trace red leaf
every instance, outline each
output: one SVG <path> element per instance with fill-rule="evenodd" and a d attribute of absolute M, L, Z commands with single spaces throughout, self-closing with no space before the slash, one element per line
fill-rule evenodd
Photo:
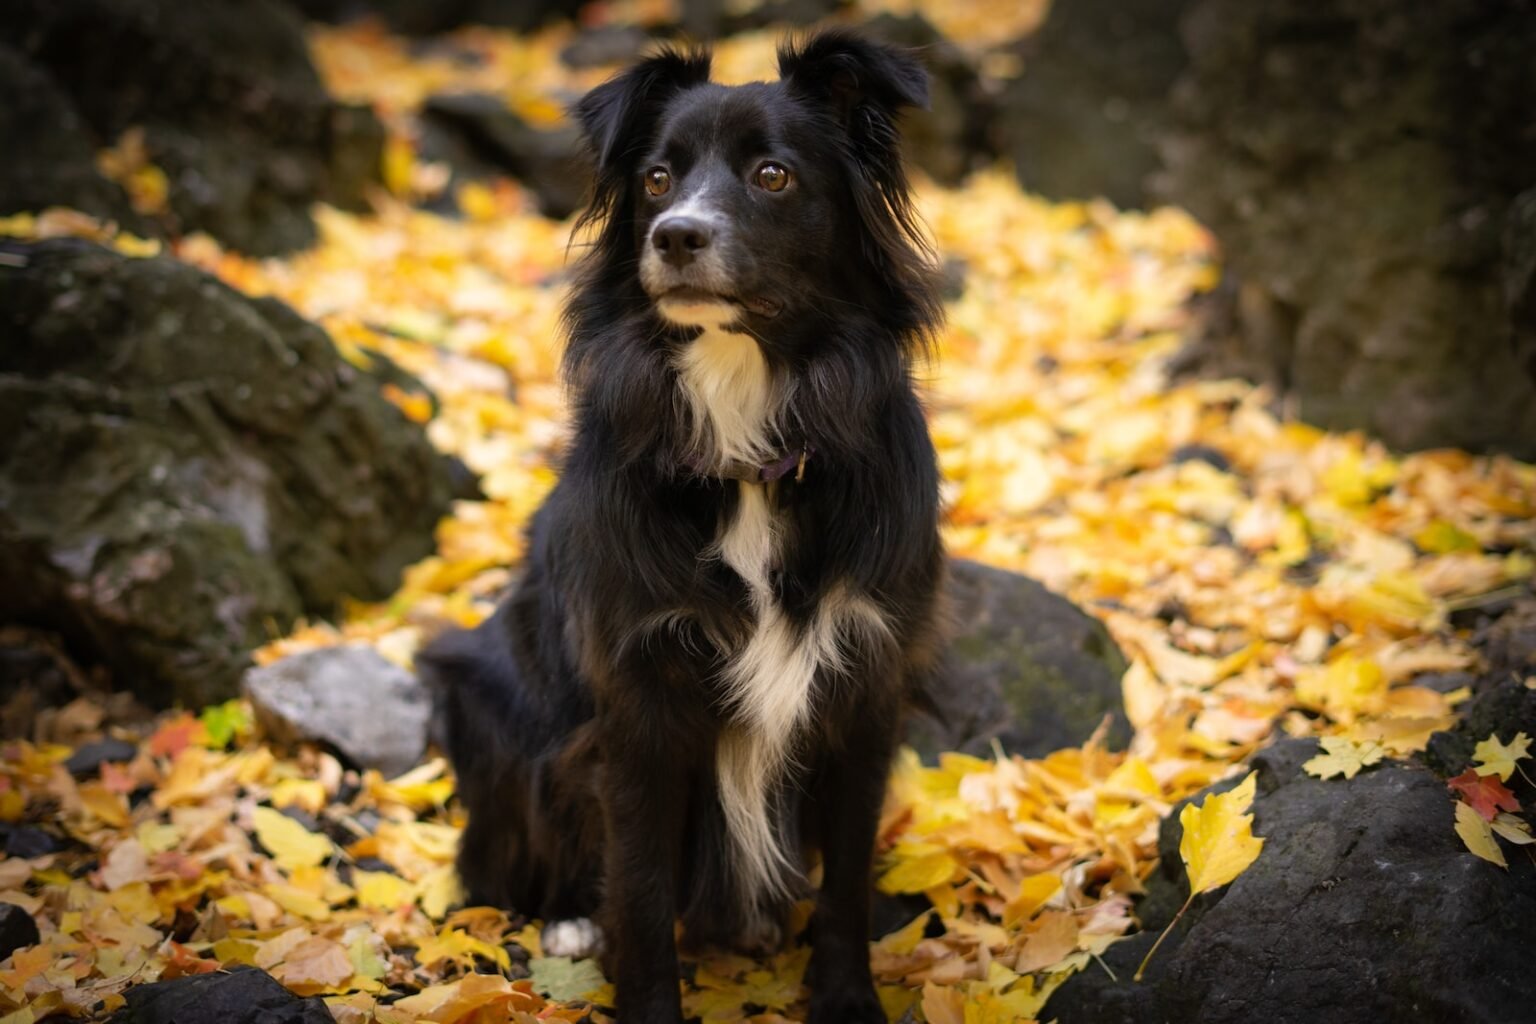
<path fill-rule="evenodd" d="M 204 727 L 200 721 L 188 713 L 183 712 L 160 726 L 148 741 L 148 749 L 153 756 L 174 757 L 198 740 L 203 735 Z"/>
<path fill-rule="evenodd" d="M 1463 799 L 1485 820 L 1492 821 L 1499 810 L 1518 812 L 1521 806 L 1512 792 L 1494 775 L 1478 775 L 1474 769 L 1470 769 L 1460 775 L 1448 781 L 1448 787 L 1460 793 Z"/>
<path fill-rule="evenodd" d="M 137 784 L 131 772 L 124 766 L 116 763 L 106 762 L 100 766 L 101 782 L 108 792 L 123 795 L 129 794 L 136 788 Z"/>

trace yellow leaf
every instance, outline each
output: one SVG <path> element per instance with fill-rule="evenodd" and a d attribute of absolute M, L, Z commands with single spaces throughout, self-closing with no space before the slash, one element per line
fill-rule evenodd
<path fill-rule="evenodd" d="M 1305 672 L 1298 677 L 1295 687 L 1296 700 L 1304 707 L 1326 712 L 1337 719 L 1348 721 L 1358 714 L 1378 710 L 1385 698 L 1386 686 L 1383 672 L 1375 661 L 1346 654 L 1339 657 L 1322 669 Z"/>
<path fill-rule="evenodd" d="M 504 1003 L 509 1009 L 527 1012 L 541 1009 L 543 1002 L 539 997 L 513 987 L 513 983 L 499 975 L 471 974 L 459 980 L 426 988 L 414 995 L 399 1000 L 391 1007 L 415 1018 L 446 1024 L 461 1020 L 480 1008 Z"/>
<path fill-rule="evenodd" d="M 266 896 L 283 909 L 299 917 L 315 921 L 329 920 L 331 914 L 330 906 L 323 898 L 304 891 L 292 885 L 280 883 L 269 883 L 261 888 Z"/>
<path fill-rule="evenodd" d="M 460 929 L 446 928 L 439 934 L 424 940 L 417 945 L 416 961 L 424 967 L 443 959 L 448 959 L 463 966 L 472 966 L 474 957 L 478 956 L 496 963 L 504 969 L 510 968 L 510 957 L 503 948 L 477 938 Z"/>
<path fill-rule="evenodd" d="M 78 791 L 82 806 L 91 814 L 102 822 L 115 828 L 125 828 L 129 823 L 129 811 L 126 799 L 122 794 L 111 792 L 99 781 L 93 781 L 80 785 Z"/>
<path fill-rule="evenodd" d="M 365 908 L 383 910 L 392 910 L 414 902 L 417 896 L 417 886 L 394 874 L 383 871 L 374 872 L 358 870 L 353 872 L 352 882 L 355 888 L 358 905 Z"/>
<path fill-rule="evenodd" d="M 461 902 L 465 897 L 456 868 L 452 865 L 444 865 L 433 870 L 423 877 L 419 884 L 419 898 L 422 909 L 431 919 L 440 920 L 447 912 L 449 907 Z"/>
<path fill-rule="evenodd" d="M 318 814 L 327 804 L 327 795 L 324 785 L 320 781 L 311 779 L 285 778 L 276 783 L 272 788 L 269 799 L 275 808 L 283 808 L 296 806 L 312 814 Z"/>
<path fill-rule="evenodd" d="M 956 989 L 937 985 L 932 982 L 925 982 L 922 989 L 921 1007 L 924 1019 L 930 1024 L 966 1024 L 965 1015 L 965 1002 L 963 993 Z"/>
<path fill-rule="evenodd" d="M 1200 805 L 1188 804 L 1181 810 L 1179 819 L 1183 830 L 1179 853 L 1187 869 L 1192 894 L 1203 893 L 1229 883 L 1253 863 L 1261 851 L 1264 840 L 1252 834 L 1252 816 L 1247 813 L 1256 791 L 1256 773 L 1251 772 L 1238 786 L 1225 793 L 1209 795 Z"/>
<path fill-rule="evenodd" d="M 1324 752 L 1317 755 L 1302 764 L 1303 770 L 1317 778 L 1328 779 L 1336 774 L 1350 780 L 1365 767 L 1379 762 L 1385 754 L 1380 744 L 1368 741 L 1358 745 L 1343 737 L 1331 736 L 1320 738 L 1320 744 Z"/>
<path fill-rule="evenodd" d="M 1054 871 L 1027 876 L 1021 881 L 1018 895 L 1005 906 L 1003 919 L 1004 927 L 1010 929 L 1032 917 L 1041 907 L 1062 889 L 1062 876 Z"/>
<path fill-rule="evenodd" d="M 1495 839 L 1489 822 L 1485 821 L 1477 811 L 1465 802 L 1457 801 L 1455 805 L 1456 831 L 1471 853 L 1502 868 L 1507 868 L 1507 862 Z"/>
<path fill-rule="evenodd" d="M 254 830 L 263 847 L 270 852 L 275 863 L 286 870 L 320 865 L 334 853 L 334 847 L 329 838 L 309 831 L 300 823 L 276 810 L 266 807 L 256 807 L 253 812 Z"/>
<path fill-rule="evenodd" d="M 1508 812 L 1499 812 L 1491 824 L 1492 830 L 1507 840 L 1518 845 L 1528 845 L 1536 842 L 1536 836 L 1532 836 L 1531 825 L 1524 820 Z"/>
<path fill-rule="evenodd" d="M 948 851 L 939 851 L 901 859 L 878 880 L 878 889 L 889 894 L 919 893 L 952 880 L 962 866 Z"/>
<path fill-rule="evenodd" d="M 1496 733 L 1476 745 L 1474 752 L 1477 775 L 1497 775 L 1503 781 L 1507 781 L 1516 769 L 1517 762 L 1528 757 L 1531 740 L 1524 732 L 1519 732 L 1507 746 L 1499 740 Z"/>

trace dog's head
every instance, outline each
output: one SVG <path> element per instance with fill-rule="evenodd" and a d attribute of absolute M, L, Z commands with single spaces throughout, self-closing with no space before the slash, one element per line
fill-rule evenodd
<path fill-rule="evenodd" d="M 764 340 L 805 334 L 792 326 L 844 316 L 851 303 L 887 316 L 906 308 L 918 332 L 933 318 L 928 263 L 901 164 L 896 118 L 902 108 L 927 102 L 927 74 L 910 55 L 839 30 L 779 48 L 779 81 L 726 87 L 710 83 L 708 54 L 665 51 L 592 91 L 576 108 L 598 168 L 594 201 L 586 216 L 599 226 L 596 257 L 610 274 L 609 288 L 639 285 L 633 295 L 673 326 L 731 326 Z"/>

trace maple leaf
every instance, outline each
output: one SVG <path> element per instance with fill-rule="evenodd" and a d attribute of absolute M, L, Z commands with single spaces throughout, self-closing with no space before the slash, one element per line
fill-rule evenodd
<path fill-rule="evenodd" d="M 543 1009 L 544 1001 L 529 991 L 526 982 L 514 983 L 499 975 L 471 974 L 459 980 L 422 989 L 419 993 L 399 1000 L 391 1007 L 414 1018 L 446 1024 L 458 1021 L 483 1008 L 500 1005 L 510 1010 L 531 1013 Z"/>
<path fill-rule="evenodd" d="M 188 713 L 184 712 L 165 721 L 150 737 L 147 743 L 148 752 L 153 756 L 174 758 L 190 746 L 202 744 L 207 734 L 203 723 Z"/>
<path fill-rule="evenodd" d="M 556 1001 L 563 1001 L 584 997 L 602 988 L 607 982 L 596 962 L 589 960 L 574 961 L 568 957 L 544 957 L 531 959 L 528 965 L 533 989 Z"/>
<path fill-rule="evenodd" d="M 1250 772 L 1238 786 L 1225 793 L 1211 794 L 1198 806 L 1191 802 L 1181 810 L 1179 819 L 1182 830 L 1179 852 L 1185 865 L 1190 887 L 1189 897 L 1149 951 L 1136 972 L 1135 979 L 1140 981 L 1148 963 L 1169 932 L 1175 927 L 1197 895 L 1230 883 L 1256 860 L 1265 840 L 1252 834 L 1253 817 L 1247 812 L 1256 793 L 1256 772 Z"/>
<path fill-rule="evenodd" d="M 1536 842 L 1536 836 L 1532 836 L 1532 829 L 1529 823 L 1513 814 L 1500 812 L 1490 825 L 1493 831 L 1507 840 L 1518 845 L 1529 845 Z"/>
<path fill-rule="evenodd" d="M 1474 760 L 1476 764 L 1476 773 L 1480 775 L 1497 775 L 1501 781 L 1507 781 L 1518 767 L 1517 762 L 1528 757 L 1531 740 L 1524 732 L 1518 732 L 1509 744 L 1501 743 L 1496 732 L 1477 744 L 1474 750 Z"/>
<path fill-rule="evenodd" d="M 1507 863 L 1494 837 L 1489 822 L 1468 804 L 1457 801 L 1455 808 L 1455 830 L 1471 853 L 1502 868 L 1507 868 Z"/>
<path fill-rule="evenodd" d="M 1320 779 L 1326 779 L 1340 774 L 1346 779 L 1351 779 L 1365 767 L 1378 763 L 1384 755 L 1384 750 L 1379 744 L 1369 741 L 1357 744 L 1344 737 L 1331 736 L 1322 738 L 1318 741 L 1324 752 L 1317 755 L 1302 764 L 1303 770 Z"/>
<path fill-rule="evenodd" d="M 1515 812 L 1520 809 L 1519 802 L 1511 791 L 1491 775 L 1479 775 L 1475 769 L 1469 769 L 1446 783 L 1448 787 L 1457 792 L 1484 821 L 1492 821 L 1500 810 Z"/>
<path fill-rule="evenodd" d="M 334 847 L 329 838 L 309 831 L 297 821 L 271 808 L 257 806 L 252 813 L 254 830 L 263 847 L 269 852 L 277 865 L 288 870 L 319 865 L 333 855 Z"/>

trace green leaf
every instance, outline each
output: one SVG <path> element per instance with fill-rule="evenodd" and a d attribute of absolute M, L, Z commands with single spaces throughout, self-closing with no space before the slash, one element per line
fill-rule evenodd
<path fill-rule="evenodd" d="M 555 1002 L 581 998 L 601 988 L 607 983 L 598 965 L 592 960 L 573 961 L 570 957 L 547 957 L 530 959 L 529 966 L 533 988 Z"/>

